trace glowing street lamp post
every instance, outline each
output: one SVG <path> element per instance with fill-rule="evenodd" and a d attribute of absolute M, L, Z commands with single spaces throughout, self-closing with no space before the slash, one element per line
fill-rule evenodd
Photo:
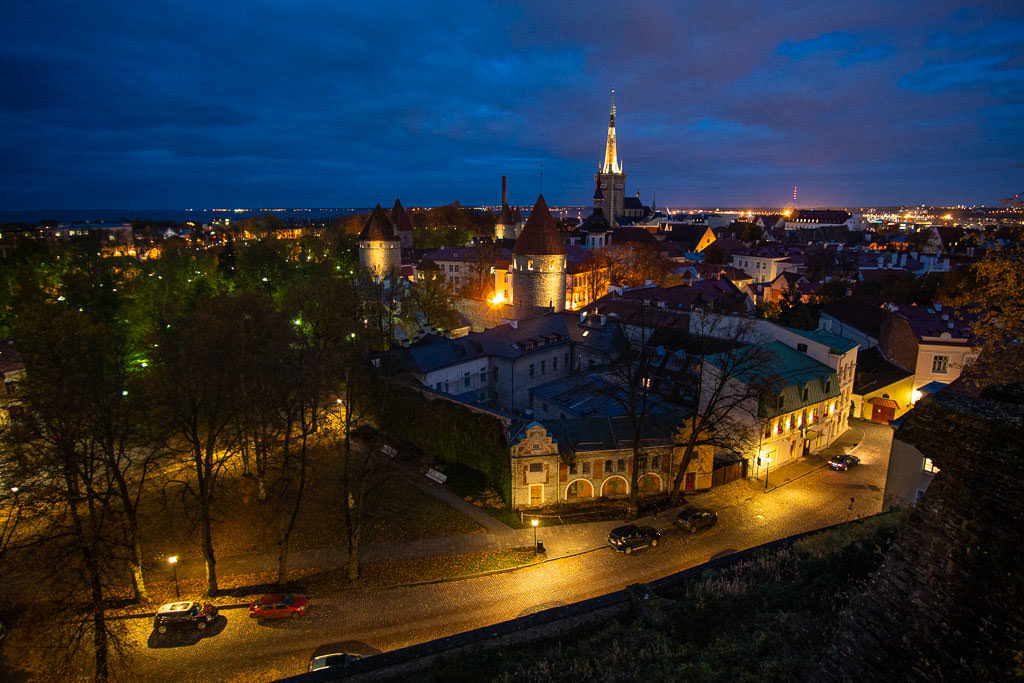
<path fill-rule="evenodd" d="M 180 592 L 176 568 L 178 560 L 178 556 L 169 556 L 168 561 L 172 567 L 174 577 L 176 593 L 176 597 L 180 599 Z"/>
<path fill-rule="evenodd" d="M 534 518 L 531 522 L 533 528 L 534 534 L 534 544 L 535 554 L 539 553 L 538 552 L 537 537 L 537 528 L 539 524 L 538 519 Z"/>

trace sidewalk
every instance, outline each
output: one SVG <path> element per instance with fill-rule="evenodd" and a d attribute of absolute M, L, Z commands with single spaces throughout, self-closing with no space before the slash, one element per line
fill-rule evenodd
<path fill-rule="evenodd" d="M 367 562 L 407 559 L 533 547 L 534 528 L 513 529 L 462 499 L 448 488 L 430 481 L 408 468 L 401 471 L 417 487 L 470 517 L 488 532 L 360 546 L 360 561 Z M 852 427 L 831 446 L 769 471 L 767 489 L 762 479 L 742 479 L 702 492 L 686 496 L 681 506 L 633 522 L 662 529 L 669 527 L 679 509 L 689 506 L 709 508 L 715 510 L 743 504 L 759 494 L 770 493 L 821 468 L 830 456 L 854 450 L 863 438 L 862 430 Z M 557 559 L 606 547 L 608 531 L 624 522 L 618 519 L 605 521 L 545 526 L 543 522 L 536 530 L 536 539 L 544 542 L 547 559 Z M 347 548 L 339 547 L 291 551 L 288 562 L 292 569 L 323 569 L 344 567 L 347 561 Z M 216 560 L 218 576 L 224 576 L 277 570 L 277 554 L 270 553 L 220 557 Z M 199 559 L 188 559 L 178 563 L 178 578 L 195 579 L 205 577 L 205 563 Z M 153 577 L 171 580 L 170 567 L 157 565 L 146 568 Z"/>

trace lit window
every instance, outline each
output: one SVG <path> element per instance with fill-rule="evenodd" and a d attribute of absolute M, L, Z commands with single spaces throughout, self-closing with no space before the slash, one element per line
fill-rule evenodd
<path fill-rule="evenodd" d="M 931 458 L 925 457 L 923 460 L 923 471 L 927 473 L 933 474 L 937 474 L 940 470 L 934 463 Z"/>
<path fill-rule="evenodd" d="M 944 374 L 948 372 L 949 357 L 942 355 L 933 356 L 932 372 L 938 374 Z"/>

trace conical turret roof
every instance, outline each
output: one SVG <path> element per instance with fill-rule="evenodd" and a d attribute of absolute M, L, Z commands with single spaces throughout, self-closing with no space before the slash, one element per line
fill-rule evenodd
<path fill-rule="evenodd" d="M 517 255 L 565 255 L 567 251 L 556 224 L 542 195 L 540 195 L 535 205 L 528 216 L 522 232 L 513 247 L 513 253 Z"/>
<path fill-rule="evenodd" d="M 501 211 L 496 223 L 502 225 L 510 226 L 518 222 L 514 215 L 513 211 L 509 205 L 503 203 Z"/>
<path fill-rule="evenodd" d="M 411 232 L 413 228 L 408 214 L 405 210 L 399 199 L 396 198 L 394 206 L 391 212 L 391 220 L 395 228 L 399 232 Z"/>
<path fill-rule="evenodd" d="M 364 241 L 397 241 L 391 221 L 384 210 L 378 202 L 358 238 Z"/>

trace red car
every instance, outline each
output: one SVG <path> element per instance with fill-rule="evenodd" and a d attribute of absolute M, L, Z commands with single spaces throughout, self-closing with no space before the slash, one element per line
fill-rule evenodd
<path fill-rule="evenodd" d="M 304 615 L 309 605 L 308 600 L 304 595 L 296 594 L 269 594 L 250 604 L 249 609 L 249 617 L 262 618 L 278 618 Z"/>

